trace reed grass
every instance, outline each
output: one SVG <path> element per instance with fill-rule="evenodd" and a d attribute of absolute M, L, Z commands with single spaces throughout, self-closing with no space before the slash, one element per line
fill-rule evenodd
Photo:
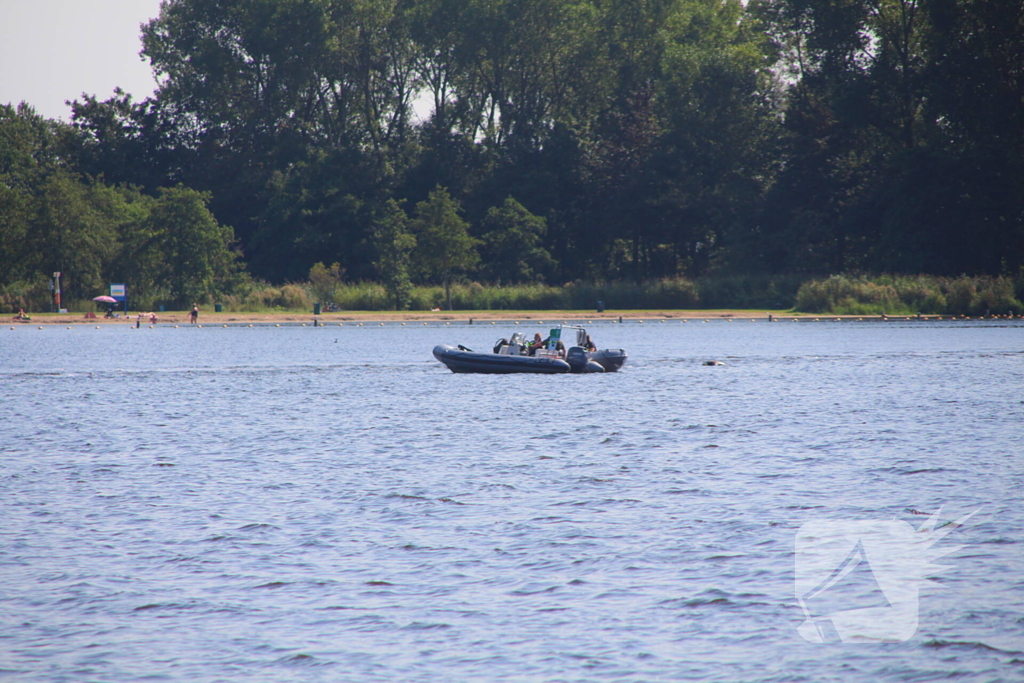
<path fill-rule="evenodd" d="M 894 314 L 999 315 L 1024 313 L 1021 299 L 1024 295 L 1024 278 L 976 276 L 963 276 L 952 278 L 921 275 L 908 276 L 898 275 L 862 276 L 834 275 L 825 279 L 811 280 L 802 284 L 796 295 L 794 309 L 802 312 L 858 315 L 871 314 Z"/>
<path fill-rule="evenodd" d="M 947 315 L 1024 314 L 1024 273 L 1019 277 L 962 276 L 954 278 L 919 275 L 839 275 L 809 280 L 801 275 L 745 275 L 658 279 L 641 282 L 599 282 L 577 281 L 559 285 L 495 286 L 471 281 L 452 286 L 453 309 L 464 311 L 586 311 L 602 306 L 609 310 L 675 310 L 690 309 L 793 310 L 802 312 L 859 315 L 943 314 Z M 315 299 L 311 283 L 291 283 L 279 286 L 250 280 L 232 294 L 198 302 L 205 305 L 220 303 L 226 312 L 312 312 Z M 374 282 L 342 283 L 335 288 L 333 304 L 341 311 L 393 311 L 394 302 L 382 285 Z M 10 311 L 44 312 L 51 309 L 49 285 L 44 281 L 0 286 L 0 306 Z M 416 286 L 411 291 L 409 310 L 420 311 L 446 308 L 444 290 L 441 286 Z M 131 310 L 159 310 L 160 293 L 129 299 Z M 69 310 L 99 310 L 92 301 L 67 302 Z"/>

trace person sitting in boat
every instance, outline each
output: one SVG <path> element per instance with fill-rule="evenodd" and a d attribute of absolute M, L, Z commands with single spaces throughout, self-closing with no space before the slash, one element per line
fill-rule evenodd
<path fill-rule="evenodd" d="M 540 333 L 535 333 L 534 339 L 528 346 L 528 351 L 530 356 L 534 356 L 537 349 L 544 348 L 546 344 L 546 340 L 543 340 Z"/>
<path fill-rule="evenodd" d="M 566 354 L 566 350 L 564 345 L 560 339 L 556 343 L 555 350 L 559 358 L 564 358 Z"/>
<path fill-rule="evenodd" d="M 593 352 L 597 350 L 596 346 L 592 340 L 589 334 L 586 335 L 585 347 L 588 352 Z"/>

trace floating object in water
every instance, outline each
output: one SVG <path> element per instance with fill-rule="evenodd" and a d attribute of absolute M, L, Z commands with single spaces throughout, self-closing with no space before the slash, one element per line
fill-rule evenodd
<path fill-rule="evenodd" d="M 715 360 L 708 360 L 703 363 L 703 365 L 708 366 L 724 366 L 727 364 L 723 362 Z"/>

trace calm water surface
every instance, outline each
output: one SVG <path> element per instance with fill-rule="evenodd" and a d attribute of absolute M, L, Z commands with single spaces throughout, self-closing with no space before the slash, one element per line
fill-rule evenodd
<path fill-rule="evenodd" d="M 598 345 L 626 348 L 631 359 L 619 374 L 575 376 L 454 376 L 429 355 L 437 342 L 488 348 L 512 326 L 425 325 L 305 328 L 0 328 L 0 681 L 839 681 L 1024 680 L 1024 324 L 1003 322 L 777 323 L 676 322 L 590 325 Z M 817 520 L 902 519 L 918 527 L 941 506 L 943 522 L 983 509 L 939 544 L 951 548 L 939 585 L 921 592 L 918 633 L 902 644 L 808 643 L 795 631 L 805 617 L 794 595 L 794 540 L 800 525 Z"/>

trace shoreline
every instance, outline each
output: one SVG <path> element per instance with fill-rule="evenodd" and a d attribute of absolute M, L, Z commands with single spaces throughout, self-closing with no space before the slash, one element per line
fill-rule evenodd
<path fill-rule="evenodd" d="M 301 324 L 318 326 L 343 324 L 430 322 L 471 324 L 477 322 L 514 324 L 517 320 L 545 324 L 641 321 L 696 320 L 781 321 L 842 321 L 971 320 L 966 316 L 940 315 L 850 315 L 798 313 L 790 311 L 740 310 L 668 310 L 583 311 L 379 311 L 342 311 L 315 316 L 311 313 L 281 312 L 260 313 L 200 311 L 197 326 L 216 326 L 248 324 Z M 9 326 L 30 325 L 136 325 L 139 313 L 130 313 L 119 318 L 87 317 L 88 313 L 31 313 L 29 321 L 20 321 L 9 315 L 5 321 Z M 157 325 L 190 325 L 188 311 L 157 313 Z M 147 311 L 141 319 L 141 325 L 151 325 Z M 1009 316 L 990 316 L 990 319 L 1009 319 Z M 986 319 L 979 315 L 972 319 Z"/>

